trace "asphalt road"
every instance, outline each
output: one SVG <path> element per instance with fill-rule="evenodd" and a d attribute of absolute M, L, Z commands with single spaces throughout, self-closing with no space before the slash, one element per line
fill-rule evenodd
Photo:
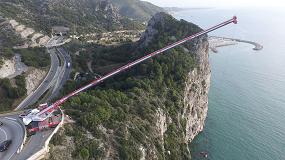
<path fill-rule="evenodd" d="M 52 129 L 49 130 L 40 132 L 38 132 L 34 135 L 28 138 L 28 139 L 23 149 L 20 153 L 21 154 L 16 154 L 9 160 L 25 160 L 27 159 L 35 153 L 42 149 L 44 145 L 45 141 L 52 132 L 54 130 Z"/>
<path fill-rule="evenodd" d="M 63 61 L 63 66 L 61 66 L 61 72 L 54 87 L 51 95 L 48 100 L 50 100 L 58 96 L 63 86 L 69 78 L 69 76 L 72 70 L 71 62 L 71 58 L 68 52 L 62 48 L 60 47 L 59 47 L 55 49 L 57 49 L 58 53 Z M 70 66 L 68 66 L 68 63 L 70 63 Z"/>
<path fill-rule="evenodd" d="M 23 150 L 18 154 L 14 155 L 11 160 L 23 160 L 28 158 L 38 151 L 43 147 L 46 140 L 51 133 L 52 133 L 53 129 L 49 129 L 49 130 L 38 132 L 34 135 L 32 135 L 26 143 Z M 68 53 L 62 48 L 57 48 L 58 53 L 61 58 L 63 62 L 63 65 L 58 69 L 58 73 L 55 80 L 56 80 L 56 84 L 53 87 L 52 93 L 48 99 L 50 99 L 49 100 L 58 96 L 60 90 L 66 81 L 68 80 L 72 67 L 67 67 L 67 63 L 70 63 L 71 65 L 71 58 Z"/>
<path fill-rule="evenodd" d="M 57 71 L 60 64 L 59 60 L 56 54 L 56 50 L 55 48 L 51 48 L 47 50 L 50 54 L 51 60 L 51 64 L 50 69 L 45 79 L 44 80 L 36 90 L 31 94 L 23 101 L 18 106 L 16 109 L 17 110 L 22 109 L 28 107 L 28 106 L 33 104 L 44 94 L 47 89 L 49 89 L 52 84 L 51 83 L 55 77 Z"/>
<path fill-rule="evenodd" d="M 11 160 L 11 159 L 15 153 L 16 155 L 16 153 L 22 142 L 24 137 L 24 130 L 22 124 L 17 120 L 19 116 L 15 115 L 13 116 L 1 117 L 0 120 L 3 124 L 4 125 L 0 126 L 0 141 L 1 143 L 6 140 L 12 140 L 12 142 L 8 149 L 9 150 L 3 151 L 5 152 L 0 152 L 0 159 L 3 160 Z"/>
<path fill-rule="evenodd" d="M 22 151 L 18 155 L 16 153 L 24 139 L 24 131 L 21 123 L 17 121 L 19 115 L 15 115 L 7 117 L 0 117 L 0 121 L 3 121 L 3 126 L 0 126 L 0 143 L 7 139 L 12 139 L 12 143 L 8 150 L 2 153 L 0 151 L 0 160 L 24 160 L 31 156 L 31 155 L 35 153 L 43 147 L 45 141 L 53 130 L 53 129 L 47 130 L 49 131 L 40 132 L 30 137 L 26 143 Z M 60 66 L 60 61 L 63 61 L 65 66 L 69 61 L 71 64 L 71 59 L 67 52 L 65 52 L 62 48 L 60 53 L 56 48 L 48 48 L 48 52 L 50 53 L 51 60 L 51 64 L 50 69 L 47 75 L 43 81 L 36 90 L 23 101 L 21 103 L 15 110 L 23 109 L 37 102 L 42 95 L 51 87 L 55 87 L 54 91 L 51 95 L 58 94 L 61 87 L 66 81 L 69 77 L 69 73 L 71 72 L 71 68 L 64 66 Z M 51 45 L 55 45 L 63 42 L 63 37 L 56 37 L 49 43 L 51 47 Z"/>

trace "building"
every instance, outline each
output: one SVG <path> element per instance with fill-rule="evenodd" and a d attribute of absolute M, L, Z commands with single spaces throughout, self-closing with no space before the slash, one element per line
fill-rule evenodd
<path fill-rule="evenodd" d="M 68 35 L 68 34 L 70 30 L 68 27 L 60 26 L 55 26 L 53 27 L 52 28 L 52 36 L 64 36 Z"/>

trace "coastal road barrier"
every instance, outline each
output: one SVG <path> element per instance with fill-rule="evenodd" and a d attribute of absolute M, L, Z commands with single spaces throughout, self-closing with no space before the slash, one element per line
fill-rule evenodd
<path fill-rule="evenodd" d="M 26 128 L 22 121 L 18 118 L 17 119 L 18 123 L 20 123 L 23 130 L 24 131 L 23 140 L 20 146 L 17 151 L 17 154 L 19 154 L 22 150 L 24 147 L 25 142 L 27 138 L 27 133 Z"/>

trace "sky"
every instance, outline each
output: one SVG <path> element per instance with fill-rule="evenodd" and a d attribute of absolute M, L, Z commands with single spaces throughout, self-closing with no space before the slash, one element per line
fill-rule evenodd
<path fill-rule="evenodd" d="M 283 0 L 145 0 L 143 1 L 148 1 L 159 6 L 164 7 L 185 7 L 183 8 L 190 7 L 285 7 L 285 1 Z"/>

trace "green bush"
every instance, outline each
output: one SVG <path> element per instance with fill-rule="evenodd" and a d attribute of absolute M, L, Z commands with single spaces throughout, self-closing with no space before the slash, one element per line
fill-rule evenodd
<path fill-rule="evenodd" d="M 26 89 L 24 76 L 18 76 L 14 78 L 16 79 L 15 80 L 17 87 L 13 87 L 9 79 L 5 78 L 6 79 L 0 79 L 0 97 L 1 95 L 0 102 L 0 111 L 5 111 L 9 110 L 13 108 L 13 102 L 17 99 L 22 97 L 26 95 L 27 90 Z"/>
<path fill-rule="evenodd" d="M 89 150 L 85 148 L 84 148 L 80 150 L 80 156 L 83 160 L 87 160 L 89 157 Z"/>
<path fill-rule="evenodd" d="M 21 54 L 22 58 L 22 60 L 26 65 L 31 66 L 38 68 L 46 67 L 50 65 L 50 57 L 45 48 L 27 48 L 29 49 L 24 49 L 16 50 L 16 52 L 19 52 Z"/>
<path fill-rule="evenodd" d="M 159 153 L 159 157 L 163 159 L 190 159 L 183 139 L 184 135 L 185 122 L 178 120 L 178 113 L 181 112 L 181 104 L 185 81 L 189 72 L 197 66 L 197 61 L 191 45 L 186 44 L 181 46 L 174 48 L 143 63 L 119 75 L 109 79 L 95 88 L 89 90 L 73 98 L 64 104 L 64 109 L 69 112 L 72 117 L 76 118 L 77 122 L 94 135 L 105 138 L 98 128 L 99 124 L 114 132 L 115 146 L 119 150 L 119 159 L 139 159 L 141 155 L 139 148 L 140 145 L 151 144 L 158 146 L 158 150 L 162 150 L 156 139 L 154 131 L 154 119 L 157 113 L 157 108 L 162 108 L 172 120 L 165 135 L 164 144 L 165 151 L 171 151 L 170 156 L 166 153 Z M 86 46 L 85 54 L 89 54 L 82 59 L 93 58 L 93 67 L 96 73 L 104 74 L 113 70 L 117 66 L 121 66 L 160 48 L 169 43 L 170 37 L 174 36 L 179 39 L 200 30 L 197 26 L 189 24 L 183 21 L 175 22 L 170 18 L 166 18 L 164 24 L 156 24 L 159 32 L 148 46 L 141 47 L 141 43 L 127 44 L 116 46 L 104 47 Z M 69 90 L 74 90 L 87 82 L 85 81 L 80 82 L 74 82 L 65 86 Z M 84 65 L 79 57 L 77 64 Z M 105 70 L 97 69 L 105 66 Z M 89 148 L 88 145 L 80 145 Z M 89 157 L 94 157 L 91 153 Z"/>

